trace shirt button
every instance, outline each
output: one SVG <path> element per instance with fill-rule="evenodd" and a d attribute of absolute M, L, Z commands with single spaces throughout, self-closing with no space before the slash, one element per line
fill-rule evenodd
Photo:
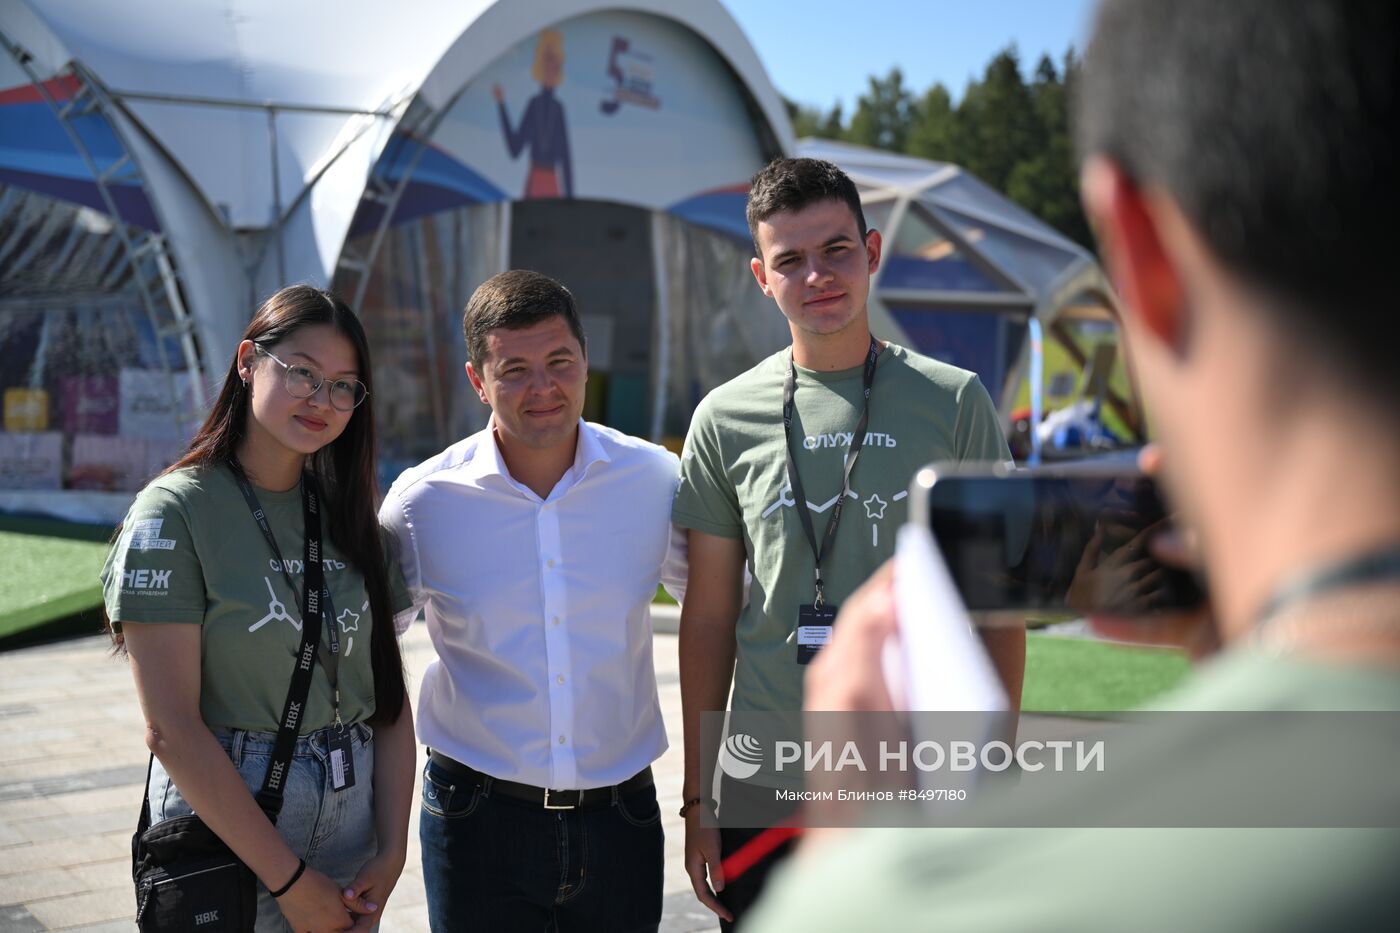
<path fill-rule="evenodd" d="M 556 679 L 558 684 L 563 685 L 565 682 L 565 675 L 558 675 Z"/>
<path fill-rule="evenodd" d="M 561 734 L 558 738 L 558 743 L 562 745 L 563 744 L 565 744 L 565 736 Z"/>
<path fill-rule="evenodd" d="M 560 624 L 560 617 L 554 616 L 552 620 L 552 624 L 556 626 Z"/>
<path fill-rule="evenodd" d="M 548 559 L 546 563 L 547 567 L 552 568 L 555 566 L 555 562 L 553 558 Z"/>

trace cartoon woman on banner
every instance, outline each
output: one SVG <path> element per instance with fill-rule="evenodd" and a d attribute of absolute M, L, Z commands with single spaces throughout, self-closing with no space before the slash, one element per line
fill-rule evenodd
<path fill-rule="evenodd" d="M 497 102 L 503 133 L 511 158 L 518 158 L 522 150 L 529 147 L 530 166 L 523 195 L 524 199 L 573 197 L 572 166 L 564 110 L 554 93 L 562 79 L 563 52 L 561 34 L 556 30 L 544 30 L 540 32 L 531 74 L 541 85 L 540 91 L 530 99 L 518 129 L 512 129 L 500 84 L 493 85 L 492 93 Z"/>

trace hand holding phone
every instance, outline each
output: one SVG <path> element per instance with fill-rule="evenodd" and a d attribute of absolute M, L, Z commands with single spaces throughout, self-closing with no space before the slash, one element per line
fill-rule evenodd
<path fill-rule="evenodd" d="M 1081 464 L 1012 471 L 1001 466 L 931 465 L 920 471 L 911 489 L 911 521 L 927 527 L 937 542 L 965 604 L 974 612 L 1026 611 L 1065 616 L 1088 615 L 1145 616 L 1200 606 L 1204 592 L 1188 570 L 1163 564 L 1154 554 L 1153 541 L 1170 530 L 1171 522 L 1154 480 L 1134 467 L 1123 463 Z"/>
<path fill-rule="evenodd" d="M 1097 613 L 1090 616 L 1091 627 L 1099 637 L 1127 643 L 1179 648 L 1195 661 L 1215 653 L 1220 647 L 1219 631 L 1207 593 L 1198 605 L 1144 616 L 1112 615 Z M 1175 527 L 1169 527 L 1152 537 L 1148 545 L 1151 555 L 1165 566 L 1182 569 L 1194 574 L 1199 570 L 1201 563 L 1194 537 Z M 1160 474 L 1164 458 L 1161 448 L 1153 443 L 1139 453 L 1138 464 L 1145 475 L 1155 477 Z"/>
<path fill-rule="evenodd" d="M 1100 523 L 1084 550 L 1069 585 L 1065 598 L 1065 607 L 1083 613 L 1095 612 L 1107 600 L 1103 594 L 1114 594 L 1111 601 L 1120 613 L 1136 615 L 1148 614 L 1168 608 L 1173 595 L 1168 567 L 1159 563 L 1150 550 L 1153 539 L 1168 529 L 1167 519 L 1161 519 L 1140 530 L 1105 518 Z M 1116 536 L 1121 542 L 1115 546 L 1106 543 Z"/>

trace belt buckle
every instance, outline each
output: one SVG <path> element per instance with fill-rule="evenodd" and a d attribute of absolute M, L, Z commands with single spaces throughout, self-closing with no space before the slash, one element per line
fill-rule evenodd
<path fill-rule="evenodd" d="M 547 810 L 571 810 L 576 808 L 582 801 L 583 796 L 582 791 L 577 791 L 578 797 L 577 802 L 561 805 L 551 804 L 550 799 L 551 792 L 549 788 L 544 788 L 544 793 L 543 808 Z"/>

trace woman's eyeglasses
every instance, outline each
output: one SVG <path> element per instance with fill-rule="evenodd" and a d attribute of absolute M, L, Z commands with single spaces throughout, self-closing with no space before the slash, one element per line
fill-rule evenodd
<path fill-rule="evenodd" d="M 284 383 L 286 391 L 294 398 L 302 399 L 312 397 L 327 381 L 323 373 L 313 365 L 302 363 L 288 364 L 260 345 L 254 344 L 255 351 L 270 358 L 284 369 Z M 363 402 L 368 393 L 364 384 L 356 379 L 338 379 L 329 382 L 329 394 L 331 405 L 337 410 L 349 412 Z"/>

